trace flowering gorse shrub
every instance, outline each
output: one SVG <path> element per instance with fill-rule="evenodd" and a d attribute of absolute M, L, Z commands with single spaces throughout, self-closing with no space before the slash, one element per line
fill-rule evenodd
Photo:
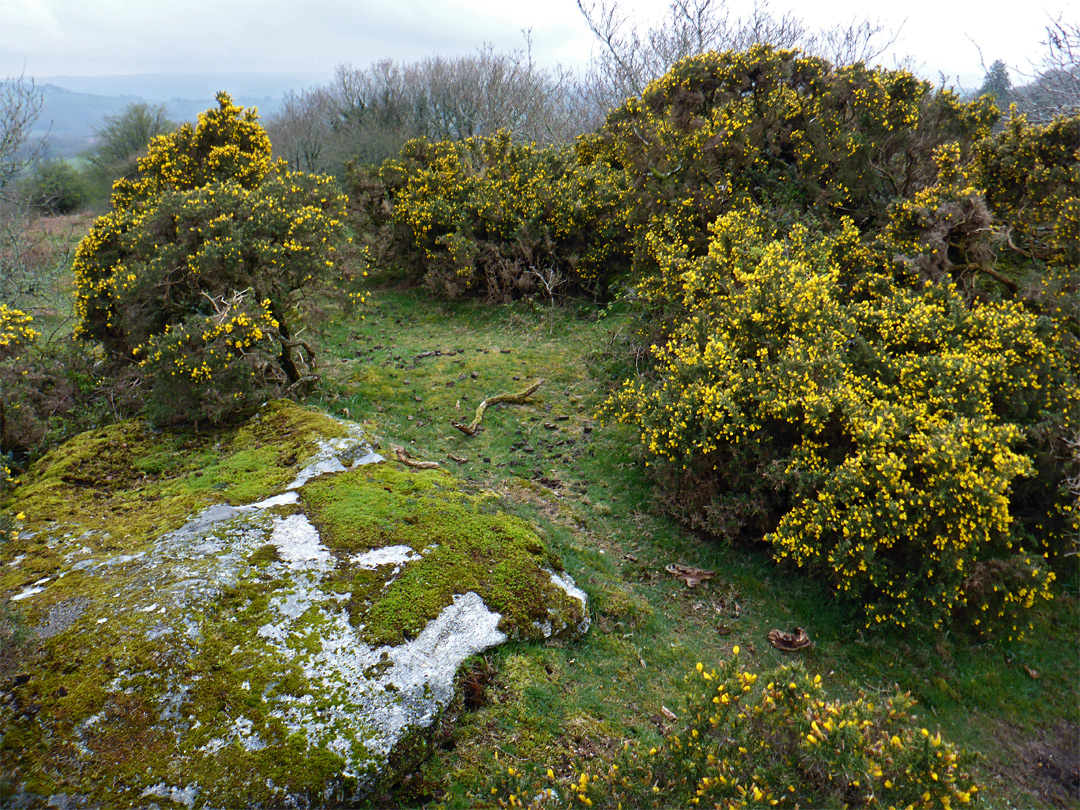
<path fill-rule="evenodd" d="M 688 677 L 688 697 L 676 729 L 654 748 L 627 747 L 617 762 L 587 762 L 570 778 L 557 778 L 553 770 L 512 766 L 494 774 L 488 798 L 501 807 L 675 807 L 742 808 L 860 806 L 887 808 L 947 808 L 976 804 L 980 790 L 962 764 L 963 755 L 938 734 L 916 724 L 911 699 L 903 694 L 882 698 L 828 699 L 819 676 L 812 677 L 798 664 L 759 674 L 740 667 L 737 654 L 716 670 L 699 665 Z"/>
<path fill-rule="evenodd" d="M 1030 125 L 1023 115 L 1016 114 L 1008 120 L 1001 132 L 980 142 L 976 151 L 976 164 L 981 186 L 985 189 L 988 204 L 1008 230 L 1017 251 L 1050 264 L 1076 268 L 1080 261 L 1080 116 L 1060 117 L 1046 125 Z"/>
<path fill-rule="evenodd" d="M 666 308 L 667 338 L 653 346 L 654 371 L 616 391 L 603 409 L 607 418 L 637 425 L 646 455 L 659 466 L 672 511 L 713 534 L 763 536 L 777 556 L 825 576 L 839 594 L 862 606 L 867 624 L 903 626 L 917 617 L 938 626 L 961 614 L 978 629 L 1005 623 L 1018 635 L 1018 616 L 1048 594 L 1052 578 L 1043 556 L 1063 550 L 1064 538 L 1047 533 L 1025 538 L 1015 523 L 1010 500 L 1012 482 L 1033 472 L 1033 463 L 1022 447 L 1026 426 L 1076 400 L 1076 389 L 1060 377 L 1066 363 L 1046 324 L 1015 301 L 971 301 L 951 278 L 930 283 L 917 262 L 894 262 L 898 244 L 887 235 L 868 243 L 849 220 L 825 236 L 799 224 L 781 231 L 760 207 L 725 214 L 714 224 L 707 253 L 693 258 L 685 247 L 656 238 L 648 240 L 660 273 L 640 288 L 645 298 Z"/>
<path fill-rule="evenodd" d="M 861 63 L 835 68 L 825 60 L 793 50 L 761 45 L 743 51 L 709 52 L 681 60 L 637 97 L 610 113 L 599 135 L 599 151 L 609 164 L 623 167 L 634 192 L 628 217 L 634 238 L 636 267 L 649 273 L 655 269 L 645 237 L 658 233 L 702 251 L 714 219 L 751 197 L 783 219 L 798 218 L 808 212 L 821 219 L 852 218 L 861 229 L 884 221 L 895 199 L 912 195 L 933 180 L 936 170 L 932 157 L 936 146 L 956 140 L 967 144 L 987 133 L 998 114 L 986 101 L 963 103 L 950 91 L 937 89 L 906 71 L 869 68 Z"/>
<path fill-rule="evenodd" d="M 478 294 L 500 299 L 524 294 L 545 293 L 543 278 L 556 279 L 570 291 L 595 292 L 602 288 L 606 275 L 620 265 L 625 246 L 623 205 L 626 192 L 623 176 L 581 150 L 514 143 L 506 131 L 491 136 L 433 143 L 421 138 L 407 143 L 398 158 L 386 162 L 378 173 L 392 207 L 392 218 L 405 259 L 423 270 L 425 283 L 440 294 L 452 298 Z M 368 191 L 369 207 L 381 205 L 383 198 Z M 367 218 L 378 222 L 379 214 L 376 209 Z"/>
<path fill-rule="evenodd" d="M 1013 115 L 1000 132 L 978 144 L 975 170 L 988 204 L 1004 232 L 1002 237 L 1028 307 L 1049 319 L 1054 324 L 1055 338 L 1074 381 L 1080 374 L 1080 116 L 1060 117 L 1045 125 L 1032 125 L 1021 115 Z M 1031 503 L 1042 501 L 1031 513 L 1035 532 L 1076 531 L 1076 511 L 1066 512 L 1061 505 L 1076 503 L 1080 478 L 1080 455 L 1076 448 L 1076 438 L 1080 433 L 1080 408 L 1074 403 L 1058 411 L 1063 417 L 1053 420 L 1051 411 L 1034 432 L 1038 443 L 1035 459 L 1038 472 L 1029 485 Z"/>
<path fill-rule="evenodd" d="M 25 514 L 21 512 L 15 514 L 5 511 L 0 511 L 0 543 L 17 538 L 19 526 L 25 519 Z M 7 457 L 0 455 L 0 505 L 5 500 L 10 490 L 19 484 L 19 479 L 14 475 Z"/>
<path fill-rule="evenodd" d="M 270 161 L 270 144 L 252 112 L 236 107 L 224 93 L 218 95 L 219 108 L 202 114 L 197 127 L 186 126 L 171 135 L 154 138 L 137 178 L 116 183 L 112 211 L 97 220 L 78 248 L 74 264 L 79 335 L 98 341 L 116 363 L 136 368 L 150 388 L 149 409 L 155 421 L 219 419 L 250 410 L 261 401 L 313 375 L 313 351 L 293 335 L 285 321 L 294 315 L 294 298 L 316 278 L 333 270 L 336 240 L 342 228 L 344 200 L 330 178 L 291 172 Z"/>

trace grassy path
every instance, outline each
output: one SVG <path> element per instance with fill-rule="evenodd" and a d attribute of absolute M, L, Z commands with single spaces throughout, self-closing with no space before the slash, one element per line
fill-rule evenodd
<path fill-rule="evenodd" d="M 678 708 L 681 679 L 698 662 L 717 664 L 738 643 L 751 663 L 766 669 L 791 659 L 765 641 L 770 628 L 805 627 L 816 644 L 797 656 L 836 693 L 910 691 L 919 702 L 920 722 L 981 755 L 977 768 L 991 807 L 1028 806 L 1075 801 L 1078 734 L 1077 600 L 1074 580 L 1038 619 L 1031 643 L 979 642 L 959 636 L 867 636 L 827 591 L 796 573 L 777 569 L 762 550 L 731 549 L 694 536 L 652 509 L 648 476 L 627 427 L 600 427 L 595 418 L 610 356 L 629 327 L 627 317 L 582 306 L 556 309 L 435 302 L 420 291 L 375 291 L 364 318 L 326 318 L 319 333 L 326 384 L 318 405 L 366 423 L 387 449 L 399 446 L 502 495 L 510 509 L 534 522 L 592 601 L 595 627 L 583 641 L 505 647 L 475 663 L 466 678 L 466 707 L 423 774 L 397 797 L 420 802 L 445 790 L 460 803 L 492 764 L 495 754 L 568 773 L 573 759 L 621 747 L 624 740 L 658 741 L 666 727 L 662 706 Z M 483 398 L 522 390 L 540 377 L 546 381 L 527 404 L 489 407 L 481 434 L 469 438 L 449 425 L 452 418 L 467 423 Z M 715 570 L 716 577 L 692 590 L 663 570 L 671 562 Z"/>

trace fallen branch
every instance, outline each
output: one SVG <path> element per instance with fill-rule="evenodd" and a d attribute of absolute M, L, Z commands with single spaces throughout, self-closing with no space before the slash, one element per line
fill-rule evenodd
<path fill-rule="evenodd" d="M 452 419 L 450 424 L 468 436 L 474 436 L 482 430 L 480 424 L 484 413 L 488 406 L 498 403 L 519 404 L 524 404 L 529 397 L 538 390 L 545 380 L 541 378 L 519 394 L 501 394 L 485 399 L 478 405 L 472 422 L 468 426 Z"/>
<path fill-rule="evenodd" d="M 414 458 L 408 451 L 401 447 L 396 447 L 394 451 L 397 460 L 409 467 L 416 469 L 431 469 L 440 467 L 439 462 L 429 461 L 421 461 Z"/>

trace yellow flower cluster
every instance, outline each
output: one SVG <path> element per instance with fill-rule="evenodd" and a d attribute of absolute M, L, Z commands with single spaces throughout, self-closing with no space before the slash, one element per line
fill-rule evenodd
<path fill-rule="evenodd" d="M 719 216 L 748 199 L 793 211 L 813 211 L 816 216 L 849 216 L 862 225 L 885 220 L 891 200 L 914 193 L 936 146 L 959 137 L 977 138 L 988 133 L 997 113 L 984 102 L 964 104 L 950 91 L 940 91 L 904 70 L 871 69 L 860 63 L 835 69 L 825 60 L 762 44 L 741 52 L 713 52 L 685 58 L 643 92 L 609 115 L 596 150 L 612 165 L 624 167 L 635 193 L 629 216 L 639 268 L 651 272 L 657 268 L 646 242 L 648 233 L 662 233 L 670 241 L 681 241 L 692 249 L 705 249 L 708 226 Z"/>
<path fill-rule="evenodd" d="M 0 512 L 0 543 L 8 539 L 13 540 L 18 536 L 21 524 L 26 518 L 25 512 L 19 512 L 13 515 L 9 513 Z M 0 456 L 0 498 L 6 495 L 8 491 L 19 484 L 19 480 L 13 473 L 6 456 Z"/>
<path fill-rule="evenodd" d="M 217 96 L 218 107 L 199 114 L 196 126 L 185 124 L 173 133 L 156 137 L 149 143 L 147 155 L 139 161 L 139 175 L 134 179 L 121 179 L 114 185 L 112 202 L 115 210 L 125 211 L 137 203 L 149 200 L 167 191 L 199 188 L 216 181 L 231 180 L 249 189 L 256 188 L 272 169 L 271 144 L 265 129 L 258 123 L 257 111 L 236 106 L 228 93 L 220 92 Z"/>
<path fill-rule="evenodd" d="M 34 321 L 32 316 L 18 309 L 10 308 L 5 304 L 0 303 L 0 357 L 4 356 L 6 352 L 31 343 L 39 337 L 40 333 L 29 325 Z"/>
<path fill-rule="evenodd" d="M 980 184 L 985 190 L 988 203 L 1008 227 L 1016 249 L 1053 265 L 1072 267 L 1074 274 L 1080 262 L 1080 115 L 1061 117 L 1046 125 L 1030 125 L 1023 115 L 1013 114 L 1000 133 L 981 142 L 977 148 L 976 161 Z"/>

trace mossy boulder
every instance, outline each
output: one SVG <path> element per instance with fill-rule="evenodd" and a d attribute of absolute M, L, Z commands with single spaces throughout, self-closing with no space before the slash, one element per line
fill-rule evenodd
<path fill-rule="evenodd" d="M 396 776 L 452 696 L 455 671 L 467 657 L 511 638 L 534 639 L 587 629 L 585 599 L 529 525 L 500 511 L 498 501 L 439 470 L 412 470 L 381 460 L 357 425 L 277 402 L 236 432 L 204 435 L 154 432 L 133 421 L 77 437 L 41 461 L 3 507 L 6 514 L 24 514 L 16 538 L 0 543 L 0 624 L 17 622 L 24 630 L 0 663 L 0 799 L 3 806 L 90 805 L 221 807 L 316 806 L 356 801 Z"/>

